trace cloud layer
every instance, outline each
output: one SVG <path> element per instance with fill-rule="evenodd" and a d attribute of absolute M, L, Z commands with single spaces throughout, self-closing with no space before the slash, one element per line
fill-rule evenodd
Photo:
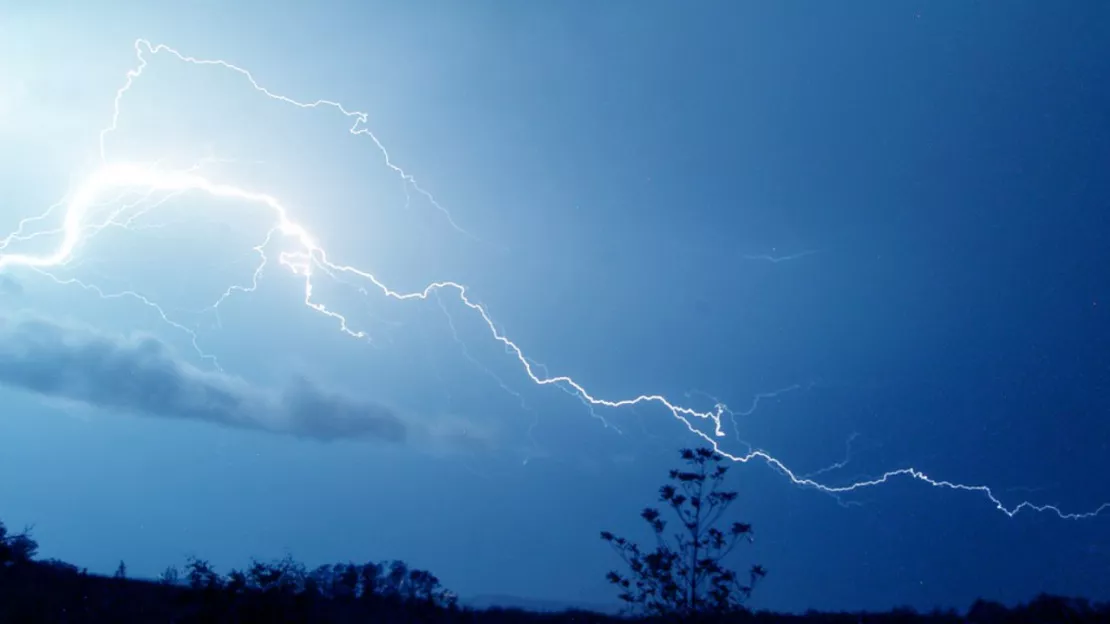
<path fill-rule="evenodd" d="M 41 395 L 77 401 L 99 408 L 148 416 L 197 420 L 232 427 L 267 431 L 323 441 L 369 438 L 401 443 L 407 438 L 408 428 L 389 407 L 328 392 L 302 378 L 293 382 L 280 393 L 254 386 L 239 378 L 201 370 L 181 360 L 170 347 L 155 338 L 143 336 L 124 338 L 38 319 L 0 318 L 0 384 Z"/>

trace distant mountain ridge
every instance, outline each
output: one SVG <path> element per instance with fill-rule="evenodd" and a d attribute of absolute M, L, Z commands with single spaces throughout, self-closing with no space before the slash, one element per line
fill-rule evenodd
<path fill-rule="evenodd" d="M 619 604 L 594 603 L 528 598 L 516 596 L 491 594 L 483 594 L 464 599 L 460 601 L 467 606 L 478 609 L 485 609 L 497 607 L 509 609 L 519 609 L 537 612 L 561 612 L 569 610 L 582 610 L 608 614 L 615 614 L 621 609 Z"/>

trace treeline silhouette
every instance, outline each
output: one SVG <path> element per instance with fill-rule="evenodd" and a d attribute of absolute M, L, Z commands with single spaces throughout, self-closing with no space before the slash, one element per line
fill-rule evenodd
<path fill-rule="evenodd" d="M 640 514 L 655 534 L 656 546 L 649 550 L 606 531 L 600 536 L 615 549 L 627 571 L 607 574 L 627 608 L 623 616 L 576 610 L 545 614 L 516 609 L 468 608 L 429 571 L 412 568 L 402 561 L 363 564 L 341 563 L 309 569 L 289 557 L 271 562 L 255 561 L 246 569 L 220 574 L 205 560 L 190 557 L 181 568 L 170 566 L 157 580 L 129 579 L 124 561 L 112 576 L 96 575 L 63 561 L 37 559 L 39 545 L 28 530 L 12 534 L 0 521 L 0 623 L 150 623 L 235 622 L 290 623 L 405 622 L 498 624 L 511 622 L 564 623 L 690 622 L 903 623 L 907 622 L 998 624 L 1014 622 L 1063 623 L 1110 622 L 1110 604 L 1045 595 L 1013 608 L 980 599 L 964 614 L 951 610 L 920 613 L 906 607 L 885 612 L 783 614 L 749 610 L 744 604 L 768 571 L 757 564 L 742 576 L 724 564 L 736 545 L 753 540 L 754 528 L 740 521 L 718 529 L 737 493 L 722 489 L 728 466 L 712 449 L 680 450 L 686 468 L 670 471 L 670 482 L 660 488 L 659 502 L 672 516 L 672 532 L 659 509 L 648 507 Z"/>

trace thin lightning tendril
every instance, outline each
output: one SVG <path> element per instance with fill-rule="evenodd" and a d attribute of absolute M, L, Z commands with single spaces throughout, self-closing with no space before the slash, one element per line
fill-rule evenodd
<path fill-rule="evenodd" d="M 537 412 L 527 404 L 522 394 L 512 389 L 502 378 L 487 367 L 483 365 L 471 355 L 465 343 L 460 338 L 453 318 L 441 299 L 437 294 L 436 302 L 446 318 L 453 340 L 458 344 L 463 355 L 470 363 L 494 380 L 503 391 L 517 399 L 522 410 L 532 414 L 533 418 L 531 425 L 527 428 L 527 435 L 534 449 L 538 449 L 539 445 L 534 437 L 534 430 L 538 424 L 539 416 Z"/>
<path fill-rule="evenodd" d="M 851 448 L 853 441 L 859 437 L 858 432 L 853 432 L 847 439 L 845 445 L 845 450 L 844 459 L 802 476 L 806 478 L 814 477 L 834 471 L 842 469 L 850 463 L 851 459 Z"/>
<path fill-rule="evenodd" d="M 745 259 L 750 260 L 763 261 L 775 264 L 799 259 L 814 254 L 819 253 L 819 250 L 806 250 L 792 254 L 783 256 L 777 256 L 769 254 L 749 254 L 744 256 Z"/>
<path fill-rule="evenodd" d="M 222 372 L 223 370 L 215 356 L 204 351 L 198 343 L 199 337 L 195 331 L 171 319 L 163 307 L 140 293 L 129 290 L 118 292 L 107 292 L 94 284 L 87 283 L 77 278 L 65 278 L 59 277 L 40 267 L 28 266 L 29 269 L 49 279 L 55 283 L 64 286 L 75 285 L 83 289 L 94 293 L 104 300 L 121 299 L 126 298 L 136 300 L 145 306 L 154 310 L 166 324 L 187 334 L 194 349 L 201 358 L 212 363 L 213 367 Z M 0 256 L 0 268 L 2 268 L 3 256 Z"/>
<path fill-rule="evenodd" d="M 394 163 L 384 145 L 367 126 L 369 117 L 367 113 L 349 109 L 339 102 L 322 99 L 309 102 L 303 102 L 275 93 L 258 83 L 250 71 L 222 60 L 208 60 L 187 56 L 170 47 L 161 44 L 155 45 L 144 39 L 137 39 L 134 46 L 139 65 L 127 72 L 125 84 L 116 92 L 111 125 L 101 131 L 99 137 L 101 158 L 106 161 L 106 137 L 117 129 L 120 115 L 120 104 L 124 95 L 142 74 L 148 63 L 144 51 L 152 55 L 164 52 L 184 62 L 199 66 L 216 66 L 236 73 L 246 78 L 254 89 L 270 98 L 302 109 L 333 108 L 352 121 L 349 133 L 353 135 L 364 135 L 370 138 L 384 158 L 385 165 L 400 176 L 405 185 L 406 198 L 410 186 L 421 195 L 445 217 L 450 225 L 458 232 L 477 240 L 475 236 L 462 228 L 455 222 L 449 211 L 440 204 L 431 193 L 420 186 L 412 175 Z"/>
<path fill-rule="evenodd" d="M 105 140 L 119 125 L 122 99 L 147 67 L 147 54 L 167 53 L 183 62 L 199 66 L 216 66 L 243 76 L 256 91 L 272 99 L 304 109 L 333 108 L 354 122 L 348 132 L 369 137 L 385 158 L 385 164 L 402 178 L 407 192 L 409 185 L 440 211 L 457 231 L 472 236 L 456 224 L 447 210 L 408 173 L 393 163 L 379 139 L 366 127 L 368 115 L 329 100 L 302 102 L 273 92 L 260 85 L 249 71 L 223 60 L 206 60 L 187 56 L 171 48 L 139 39 L 135 43 L 138 65 L 127 72 L 125 84 L 115 93 L 112 122 L 99 133 L 102 167 L 83 181 L 67 200 L 50 208 L 45 214 L 20 221 L 16 232 L 0 240 L 0 252 L 12 243 L 44 234 L 23 234 L 28 225 L 44 220 L 60 207 L 66 206 L 61 229 L 55 231 L 63 237 L 53 252 L 43 255 L 0 253 L 0 270 L 18 267 L 31 269 L 61 284 L 75 284 L 107 298 L 133 298 L 156 310 L 167 323 L 191 336 L 198 353 L 217 364 L 197 346 L 196 332 L 174 321 L 157 304 L 136 292 L 108 293 L 76 279 L 55 277 L 48 269 L 67 266 L 81 243 L 113 221 L 126 209 L 115 210 L 103 224 L 88 224 L 89 214 L 97 200 L 109 192 L 148 188 L 141 201 L 157 193 L 172 195 L 193 192 L 260 205 L 272 211 L 276 222 L 262 243 L 253 249 L 261 258 L 248 286 L 230 286 L 212 307 L 213 311 L 235 292 L 248 293 L 256 289 L 263 270 L 270 264 L 264 249 L 279 235 L 297 245 L 297 251 L 281 251 L 277 263 L 304 280 L 303 303 L 335 321 L 343 332 L 357 339 L 367 339 L 366 333 L 352 329 L 344 315 L 313 299 L 313 277 L 318 273 L 353 276 L 376 288 L 383 295 L 398 301 L 426 300 L 433 295 L 449 292 L 484 321 L 493 339 L 502 344 L 536 386 L 555 386 L 579 398 L 589 408 L 631 408 L 653 404 L 663 408 L 723 456 L 740 464 L 760 460 L 789 479 L 793 484 L 836 496 L 885 484 L 897 478 L 907 478 L 939 488 L 981 494 L 1009 518 L 1024 510 L 1052 513 L 1063 519 L 1091 518 L 1110 508 L 1110 502 L 1084 513 L 1065 512 L 1055 505 L 1038 505 L 1026 500 L 1008 508 L 987 485 L 969 485 L 932 477 L 913 466 L 889 471 L 874 478 L 839 486 L 827 485 L 793 471 L 767 451 L 750 448 L 747 453 L 733 454 L 721 448 L 717 439 L 725 436 L 722 420 L 734 414 L 720 400 L 707 412 L 680 405 L 659 394 L 648 394 L 616 400 L 599 398 L 570 376 L 547 374 L 496 326 L 484 306 L 475 302 L 465 285 L 452 281 L 435 282 L 416 292 L 395 291 L 368 271 L 333 262 L 315 237 L 290 217 L 285 206 L 273 196 L 210 180 L 194 171 L 165 171 L 154 165 L 108 161 Z M 760 256 L 752 258 L 776 262 L 814 253 L 809 251 L 782 258 Z M 695 425 L 698 420 L 712 423 L 712 435 Z"/>

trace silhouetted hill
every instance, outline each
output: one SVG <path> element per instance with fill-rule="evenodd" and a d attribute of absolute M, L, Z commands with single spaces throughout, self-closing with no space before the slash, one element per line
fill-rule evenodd
<path fill-rule="evenodd" d="M 475 609 L 488 609 L 492 608 L 515 609 L 538 612 L 556 613 L 575 610 L 609 614 L 618 614 L 622 606 L 615 602 L 610 604 L 562 601 L 528 598 L 505 595 L 489 594 L 471 597 L 462 601 L 465 605 Z"/>
<path fill-rule="evenodd" d="M 319 566 L 311 571 L 289 558 L 267 563 L 255 561 L 246 570 L 233 570 L 226 575 L 215 572 L 206 561 L 190 558 L 182 571 L 170 566 L 159 580 L 128 579 L 123 561 L 113 577 L 99 576 L 58 560 L 36 561 L 38 545 L 27 532 L 11 535 L 0 522 L 0 623 L 103 623 L 124 624 L 256 622 L 270 624 L 310 622 L 329 623 L 373 622 L 382 624 L 399 623 L 503 624 L 508 622 L 613 624 L 631 622 L 708 624 L 712 622 L 888 624 L 912 622 L 994 624 L 1013 622 L 1083 623 L 1110 622 L 1110 605 L 1044 595 L 1015 608 L 978 600 L 965 615 L 952 611 L 921 614 L 905 609 L 882 613 L 810 613 L 793 615 L 736 610 L 722 616 L 629 618 L 582 609 L 582 605 L 493 595 L 477 597 L 467 606 L 460 606 L 454 594 L 444 588 L 431 572 L 411 568 L 401 561 L 359 564 L 343 563 Z"/>
<path fill-rule="evenodd" d="M 358 622 L 390 622 L 500 623 L 517 622 L 573 623 L 664 622 L 660 619 L 628 620 L 612 616 L 581 611 L 546 613 L 535 612 L 568 606 L 554 601 L 515 600 L 536 610 L 513 608 L 482 609 L 452 606 L 386 596 L 326 596 L 310 586 L 301 588 L 195 587 L 151 581 L 107 577 L 89 574 L 61 562 L 33 562 L 0 564 L 0 622 L 117 623 L 263 622 L 268 623 L 316 622 L 333 623 Z M 1110 605 L 1095 606 L 1081 600 L 1043 596 L 1024 606 L 1009 609 L 996 603 L 977 602 L 967 614 L 946 613 L 918 614 L 908 610 L 879 613 L 812 613 L 791 615 L 762 612 L 737 614 L 726 619 L 706 619 L 697 621 L 824 623 L 903 623 L 908 622 L 1002 624 L 1009 622 L 1110 622 Z M 514 598 L 489 596 L 480 600 L 503 605 Z"/>

